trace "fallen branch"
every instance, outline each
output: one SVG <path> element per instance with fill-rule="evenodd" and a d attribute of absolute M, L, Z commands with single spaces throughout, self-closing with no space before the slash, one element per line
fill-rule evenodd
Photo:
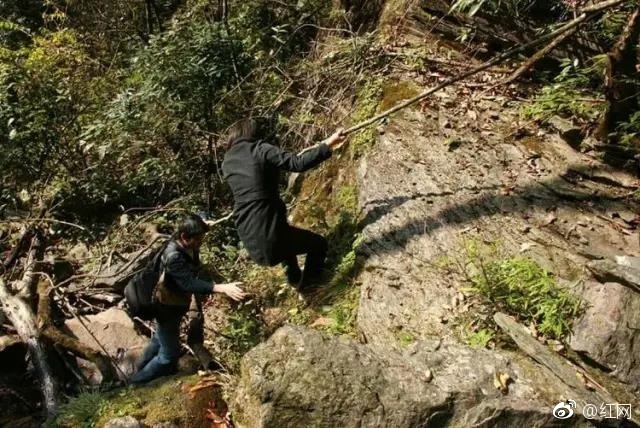
<path fill-rule="evenodd" d="M 18 222 L 30 223 L 34 224 L 43 223 L 55 223 L 73 227 L 85 232 L 89 232 L 86 228 L 77 224 L 73 223 L 52 218 L 26 218 L 8 217 L 7 220 L 0 221 L 3 223 Z"/>
<path fill-rule="evenodd" d="M 55 288 L 59 288 L 64 286 L 79 279 L 85 279 L 89 278 L 93 280 L 106 279 L 110 279 L 115 278 L 125 273 L 133 275 L 136 272 L 127 272 L 130 267 L 137 261 L 159 240 L 164 239 L 168 239 L 169 235 L 156 235 L 146 247 L 136 253 L 136 255 L 123 266 L 116 271 L 107 275 L 91 274 L 74 275 L 63 281 L 55 285 Z M 84 288 L 88 288 L 90 285 L 74 289 L 73 291 L 78 291 Z"/>
<path fill-rule="evenodd" d="M 0 302 L 5 313 L 15 328 L 21 340 L 26 344 L 41 381 L 40 384 L 44 402 L 44 406 L 48 415 L 54 414 L 58 404 L 58 386 L 46 357 L 46 352 L 40 340 L 40 336 L 39 331 L 36 326 L 36 320 L 32 310 L 23 300 L 18 297 L 11 294 L 3 281 L 0 277 Z"/>
<path fill-rule="evenodd" d="M 31 247 L 28 251 L 22 278 L 14 283 L 13 290 L 17 296 L 26 300 L 30 300 L 32 296 L 33 292 L 35 277 L 34 272 L 38 257 L 42 251 L 42 241 L 36 232 L 36 234 L 32 240 Z"/>
<path fill-rule="evenodd" d="M 559 45 L 577 32 L 577 28 L 574 28 L 559 35 L 543 48 L 538 51 L 525 62 L 514 72 L 506 79 L 501 83 L 506 85 L 514 81 L 520 77 L 544 57 L 555 49 Z M 582 15 L 585 20 L 588 15 Z"/>
<path fill-rule="evenodd" d="M 586 386 L 581 379 L 581 375 L 584 376 L 582 370 L 574 366 L 567 361 L 556 354 L 532 337 L 526 327 L 516 321 L 514 318 L 499 312 L 494 315 L 494 319 L 496 323 L 504 332 L 510 336 L 519 348 L 521 350 L 530 357 L 551 371 L 555 376 L 572 389 L 571 394 L 573 399 L 575 399 L 580 407 L 586 403 L 602 402 L 609 403 L 617 402 L 608 394 L 604 391 L 596 392 L 588 390 Z"/>
<path fill-rule="evenodd" d="M 2 263 L 3 270 L 6 270 L 14 264 L 18 258 L 25 244 L 31 237 L 33 233 L 33 227 L 24 227 L 23 231 L 12 251 Z"/>

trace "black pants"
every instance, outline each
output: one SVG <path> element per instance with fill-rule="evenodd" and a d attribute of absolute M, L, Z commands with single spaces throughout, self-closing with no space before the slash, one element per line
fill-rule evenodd
<path fill-rule="evenodd" d="M 288 280 L 291 284 L 299 284 L 302 277 L 297 259 L 297 255 L 306 254 L 306 258 L 304 270 L 304 276 L 300 285 L 308 285 L 321 276 L 325 263 L 328 246 L 326 239 L 320 235 L 307 230 L 289 226 L 287 238 L 288 246 L 283 264 L 285 266 Z"/>

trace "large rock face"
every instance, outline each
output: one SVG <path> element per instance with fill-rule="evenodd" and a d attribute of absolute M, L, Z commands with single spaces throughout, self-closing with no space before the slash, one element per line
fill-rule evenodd
<path fill-rule="evenodd" d="M 362 284 L 357 326 L 367 345 L 323 337 L 315 332 L 285 327 L 243 358 L 241 380 L 234 404 L 234 419 L 244 427 L 513 426 L 553 426 L 552 408 L 561 400 L 574 399 L 579 407 L 569 424 L 587 424 L 578 411 L 585 405 L 632 400 L 634 409 L 639 406 L 628 386 L 616 385 L 630 394 L 612 398 L 603 387 L 570 386 L 562 379 L 524 354 L 502 350 L 478 350 L 457 343 L 455 318 L 469 310 L 460 292 L 468 283 L 438 266 L 443 257 L 454 263 L 463 262 L 466 240 L 497 242 L 505 254 L 528 256 L 553 273 L 561 284 L 571 285 L 586 301 L 587 313 L 577 323 L 573 345 L 593 360 L 614 370 L 620 379 L 637 383 L 638 294 L 634 288 L 591 281 L 586 288 L 574 285 L 590 277 L 587 262 L 623 253 L 635 257 L 639 252 L 637 238 L 628 232 L 624 219 L 631 209 L 621 201 L 631 179 L 596 163 L 571 148 L 557 136 L 547 135 L 508 143 L 509 136 L 494 129 L 508 130 L 510 121 L 516 122 L 516 109 L 503 109 L 500 116 L 490 113 L 491 103 L 478 113 L 479 123 L 469 123 L 458 109 L 473 108 L 452 88 L 443 94 L 449 113 L 407 110 L 392 119 L 374 148 L 361 160 L 358 179 L 359 199 L 364 218 L 363 243 L 358 253 L 363 265 L 357 280 Z M 507 388 L 495 388 L 501 376 L 509 379 Z M 633 281 L 616 266 L 616 278 Z M 578 370 L 562 358 L 566 373 Z M 407 352 L 405 337 L 414 341 Z"/>
<path fill-rule="evenodd" d="M 517 109 L 502 108 L 499 118 L 490 116 L 491 106 L 480 101 L 473 106 L 452 87 L 443 94 L 445 101 L 434 111 L 405 110 L 391 121 L 376 145 L 359 165 L 359 200 L 364 216 L 364 242 L 361 250 L 364 268 L 359 278 L 363 285 L 357 323 L 369 341 L 392 344 L 400 329 L 416 337 L 439 337 L 452 335 L 451 320 L 456 314 L 453 302 L 464 283 L 437 266 L 445 257 L 451 263 L 465 263 L 465 244 L 471 240 L 496 242 L 505 254 L 530 256 L 558 277 L 572 283 L 586 275 L 586 264 L 591 259 L 623 253 L 638 255 L 638 237 L 626 231 L 619 215 L 630 210 L 619 198 L 628 191 L 623 187 L 604 183 L 629 180 L 575 151 L 557 136 L 545 135 L 508 143 L 510 124 L 517 122 Z M 478 122 L 470 122 L 464 111 L 477 110 Z M 453 149 L 451 141 L 462 141 Z"/>
<path fill-rule="evenodd" d="M 551 411 L 554 403 L 544 398 L 568 396 L 578 399 L 583 392 L 567 390 L 565 385 L 548 372 L 537 368 L 525 361 L 517 363 L 490 351 L 452 345 L 446 346 L 434 341 L 419 342 L 403 353 L 391 348 L 365 345 L 342 339 L 326 337 L 314 330 L 285 326 L 278 330 L 271 338 L 248 353 L 242 361 L 241 376 L 232 407 L 235 423 L 241 427 L 267 428 L 306 427 L 368 427 L 511 426 L 541 427 L 550 425 L 554 420 Z M 506 389 L 497 388 L 495 378 L 501 375 L 508 375 Z M 588 425 L 584 419 L 577 417 L 570 421 L 573 426 Z"/>
<path fill-rule="evenodd" d="M 574 333 L 570 342 L 571 348 L 579 352 L 585 353 L 591 359 L 613 371 L 613 374 L 625 382 L 631 384 L 637 392 L 640 392 L 640 327 L 640 294 L 627 287 L 617 283 L 608 283 L 602 284 L 592 281 L 585 285 L 584 297 L 590 304 L 587 308 L 585 314 L 574 324 Z"/>

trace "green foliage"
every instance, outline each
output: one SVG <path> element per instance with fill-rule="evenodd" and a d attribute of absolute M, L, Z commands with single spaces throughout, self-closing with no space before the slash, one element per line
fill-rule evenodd
<path fill-rule="evenodd" d="M 259 343 L 262 338 L 260 325 L 257 319 L 257 311 L 250 302 L 235 310 L 229 318 L 228 323 L 223 332 L 225 336 L 230 342 L 234 350 L 241 355 Z"/>
<path fill-rule="evenodd" d="M 281 69 L 304 53 L 331 8 L 330 3 L 313 0 L 300 1 L 293 5 L 254 0 L 231 7 L 227 26 L 216 17 L 210 2 L 192 1 L 178 9 L 175 0 L 157 4 L 158 20 L 146 28 L 143 5 L 120 1 L 91 5 L 85 2 L 73 2 L 63 11 L 52 3 L 44 7 L 11 0 L 0 7 L 7 12 L 0 26 L 0 35 L 9 34 L 11 39 L 0 37 L 0 127 L 5 155 L 0 160 L 3 181 L 11 190 L 8 197 L 28 186 L 47 187 L 47 194 L 55 199 L 61 212 L 78 216 L 93 212 L 108 212 L 119 206 L 145 206 L 159 204 L 186 193 L 200 193 L 209 161 L 205 152 L 208 139 L 223 132 L 230 123 L 247 114 L 259 103 L 271 104 L 284 87 Z M 106 40 L 105 35 L 113 31 L 119 34 Z M 44 15 L 44 22 L 34 19 Z"/>
<path fill-rule="evenodd" d="M 7 137 L 3 146 L 4 155 L 0 160 L 0 167 L 5 175 L 9 173 L 11 178 L 3 177 L 3 181 L 10 185 L 28 183 L 65 170 L 76 172 L 86 167 L 86 157 L 74 138 L 92 108 L 92 101 L 103 96 L 104 78 L 97 76 L 98 70 L 90 60 L 84 47 L 73 30 L 62 30 L 35 36 L 31 45 L 17 50 L 0 49 L 0 132 Z"/>
<path fill-rule="evenodd" d="M 242 41 L 244 46 L 251 46 L 254 51 L 254 58 L 258 61 L 266 60 L 275 54 L 276 60 L 287 61 L 293 56 L 305 52 L 316 33 L 316 26 L 322 25 L 329 16 L 331 11 L 331 3 L 319 0 L 300 0 L 292 5 L 264 0 L 251 0 L 234 5 L 236 17 L 229 22 L 235 32 L 242 34 Z M 254 31 L 246 31 L 250 28 Z"/>
<path fill-rule="evenodd" d="M 493 339 L 494 341 L 495 333 L 488 329 L 483 328 L 475 332 L 470 334 L 467 338 L 467 342 L 470 346 L 478 348 L 486 348 Z"/>
<path fill-rule="evenodd" d="M 406 347 L 413 343 L 416 339 L 413 334 L 405 330 L 400 330 L 400 331 L 396 333 L 396 337 L 399 343 L 402 347 Z"/>
<path fill-rule="evenodd" d="M 602 96 L 595 90 L 602 82 L 603 61 L 604 57 L 599 56 L 591 59 L 589 63 L 583 67 L 578 66 L 577 62 L 566 61 L 559 75 L 554 78 L 554 83 L 543 87 L 540 94 L 531 102 L 526 104 L 522 110 L 523 117 L 527 119 L 534 119 L 545 122 L 554 115 L 573 118 L 585 122 L 594 121 L 603 111 Z"/>
<path fill-rule="evenodd" d="M 517 257 L 496 260 L 487 262 L 479 258 L 471 257 L 470 262 L 477 273 L 470 278 L 472 291 L 482 297 L 485 303 L 497 310 L 516 316 L 525 322 L 537 324 L 538 331 L 548 337 L 563 340 L 571 331 L 571 324 L 574 318 L 580 314 L 582 309 L 582 300 L 557 285 L 551 274 L 544 270 L 534 261 L 530 259 Z"/>
<path fill-rule="evenodd" d="M 480 9 L 482 7 L 487 3 L 487 0 L 456 0 L 451 7 L 451 12 L 461 12 L 466 13 L 470 16 L 475 15 Z M 489 4 L 493 4 L 490 1 Z"/>
<path fill-rule="evenodd" d="M 633 147 L 637 143 L 640 138 L 640 112 L 636 112 L 630 117 L 629 121 L 618 125 L 617 131 L 620 136 L 620 144 Z"/>
<path fill-rule="evenodd" d="M 497 16 L 501 14 L 513 17 L 517 17 L 527 11 L 534 7 L 545 9 L 549 11 L 556 9 L 564 10 L 566 6 L 565 2 L 554 0 L 455 0 L 450 9 L 451 12 L 458 12 L 465 13 L 470 16 L 473 16 L 481 10 L 486 13 Z"/>
<path fill-rule="evenodd" d="M 93 391 L 86 391 L 81 393 L 68 402 L 62 405 L 59 410 L 60 415 L 57 420 L 52 426 L 75 427 L 93 427 L 96 416 L 104 406 L 106 402 L 106 398 L 104 393 Z"/>

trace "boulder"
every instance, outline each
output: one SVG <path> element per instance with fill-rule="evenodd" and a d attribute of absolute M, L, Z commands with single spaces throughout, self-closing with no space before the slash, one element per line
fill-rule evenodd
<path fill-rule="evenodd" d="M 612 371 L 618 378 L 640 390 L 640 328 L 640 294 L 620 284 L 611 282 L 602 284 L 592 281 L 585 284 L 584 292 L 582 296 L 587 304 L 586 312 L 574 324 L 574 331 L 570 341 L 571 348 Z"/>
<path fill-rule="evenodd" d="M 105 424 L 105 428 L 143 428 L 143 425 L 135 418 L 131 416 L 116 418 L 111 420 Z"/>
<path fill-rule="evenodd" d="M 343 427 L 368 426 L 398 426 L 407 427 L 418 426 L 423 421 L 451 414 L 451 397 L 426 381 L 415 382 L 425 374 L 402 367 L 400 357 L 395 365 L 380 358 L 366 348 L 344 341 L 329 339 L 314 331 L 286 326 L 278 330 L 269 340 L 248 353 L 243 359 L 241 366 L 242 373 L 233 408 L 234 421 L 246 427 L 263 427 L 338 426 Z"/>
<path fill-rule="evenodd" d="M 347 339 L 327 337 L 317 331 L 298 327 L 286 326 L 281 328 L 267 341 L 247 353 L 241 362 L 241 374 L 232 404 L 234 422 L 240 427 L 367 427 L 482 426 L 522 426 L 537 427 L 548 426 L 554 421 L 551 411 L 558 397 L 575 393 L 549 372 L 526 361 L 517 363 L 493 351 L 428 341 L 415 343 L 404 352 L 376 345 L 364 345 Z M 584 419 L 576 418 L 570 422 L 575 426 L 587 425 Z M 505 385 L 498 388 L 495 383 L 496 377 L 503 378 Z"/>
<path fill-rule="evenodd" d="M 116 362 L 125 376 L 131 375 L 135 369 L 135 361 L 141 353 L 148 339 L 141 335 L 135 330 L 133 321 L 125 311 L 114 307 L 95 315 L 83 316 L 82 322 L 75 318 L 65 322 L 66 329 L 82 343 L 100 352 L 107 352 Z M 82 361 L 81 365 L 90 379 L 98 384 L 101 380 L 98 370 L 93 370 L 93 364 Z"/>
<path fill-rule="evenodd" d="M 612 260 L 607 259 L 601 260 L 595 260 L 588 263 L 587 266 L 596 278 L 602 282 L 616 282 L 629 287 L 637 292 L 640 292 L 640 270 L 635 268 L 635 264 L 632 258 L 624 258 L 619 260 L 624 264 L 619 264 Z"/>

